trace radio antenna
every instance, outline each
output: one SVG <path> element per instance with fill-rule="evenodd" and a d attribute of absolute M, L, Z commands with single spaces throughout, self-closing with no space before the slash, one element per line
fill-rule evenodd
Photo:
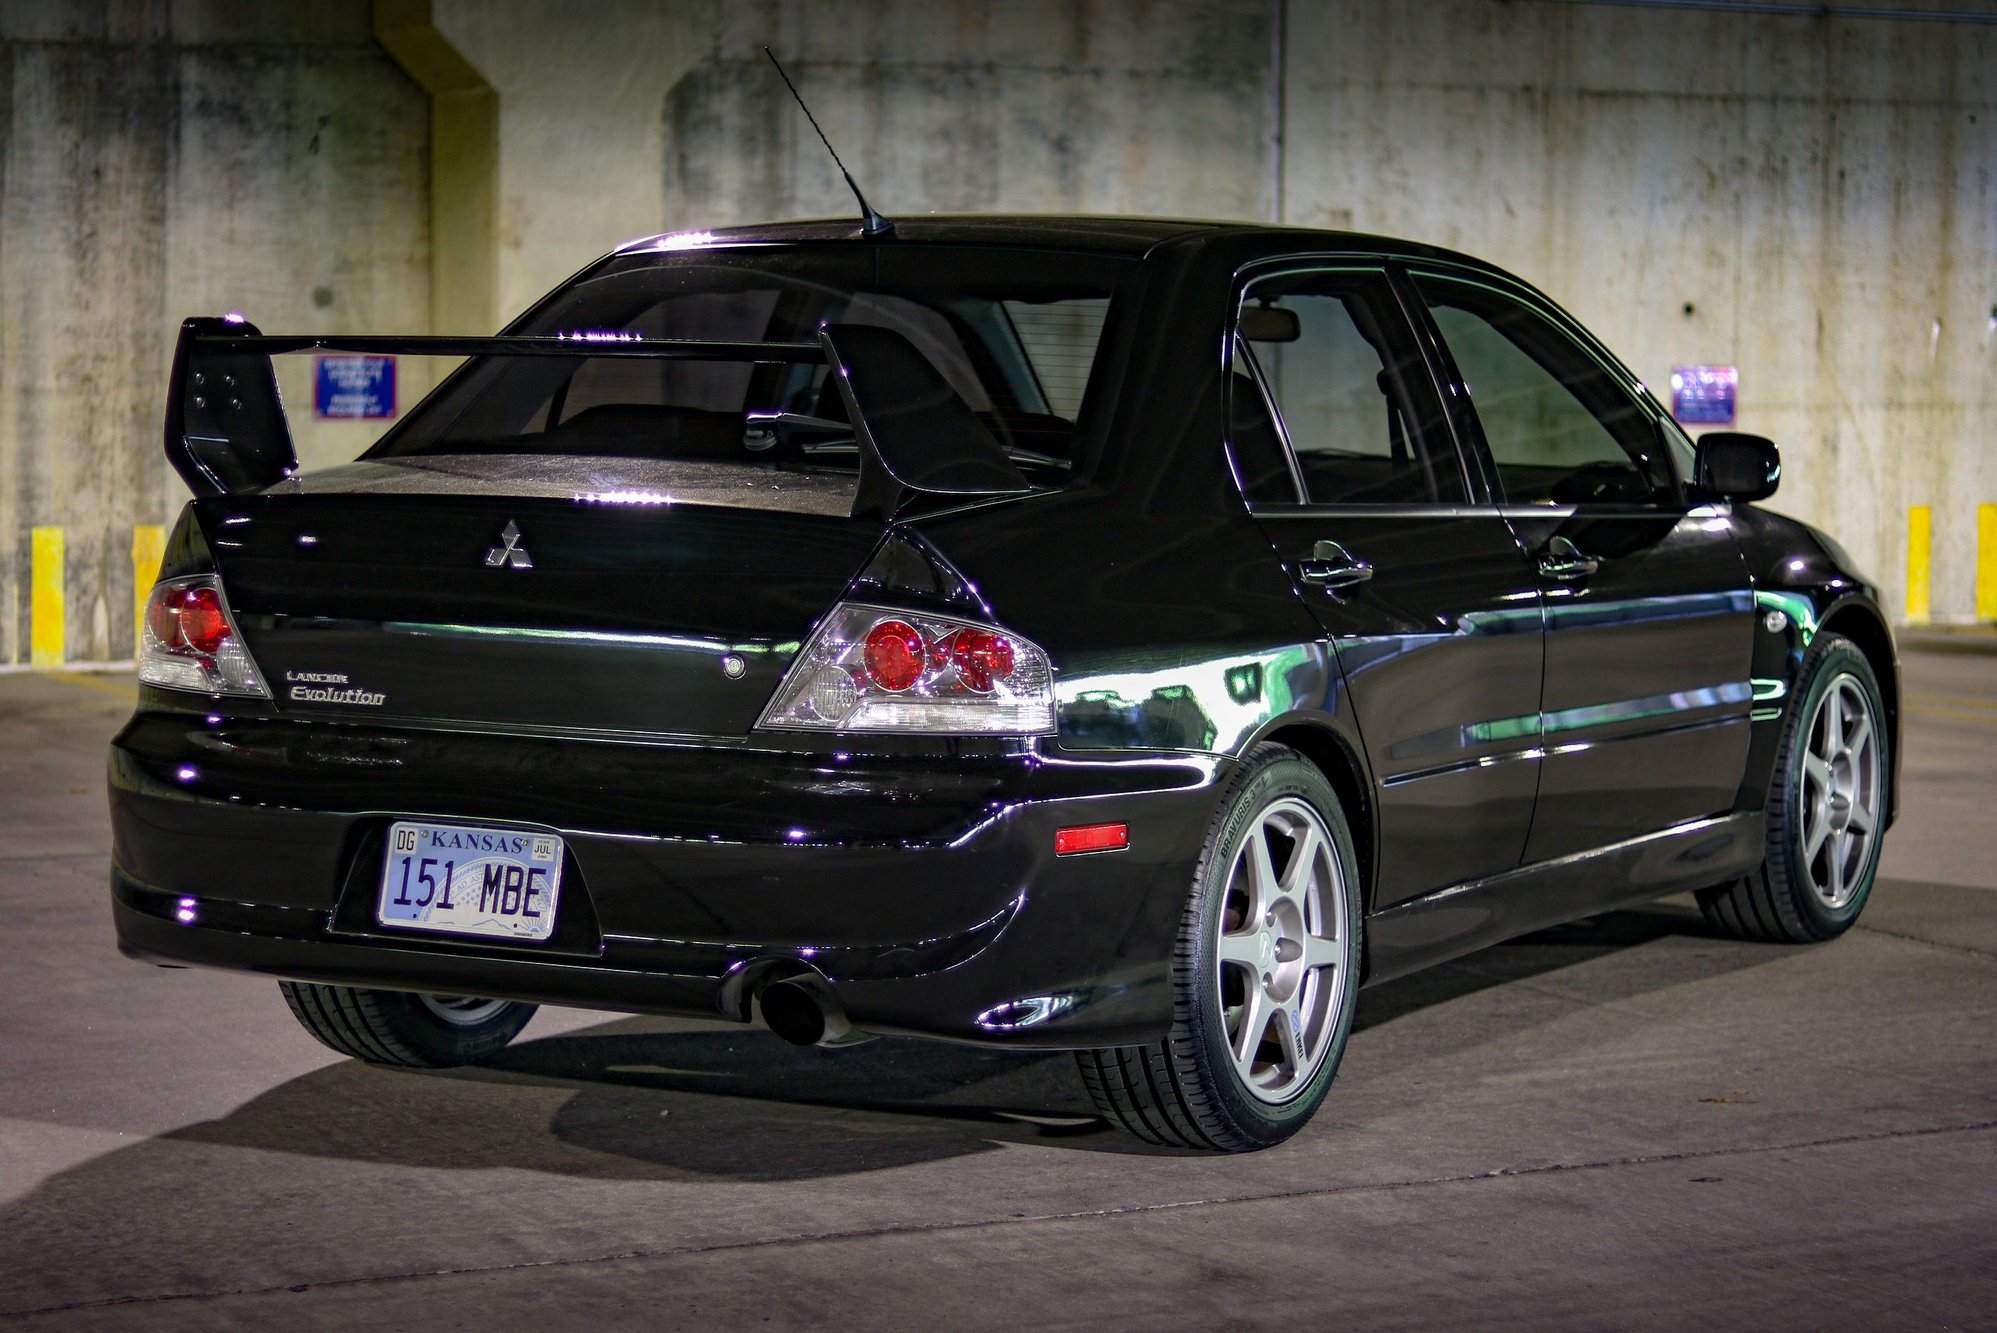
<path fill-rule="evenodd" d="M 895 229 L 894 223 L 876 212 L 868 202 L 851 174 L 845 167 L 839 156 L 771 49 L 765 45 L 763 50 L 827 150 L 862 210 L 863 216 L 862 234 L 871 237 L 891 236 Z"/>

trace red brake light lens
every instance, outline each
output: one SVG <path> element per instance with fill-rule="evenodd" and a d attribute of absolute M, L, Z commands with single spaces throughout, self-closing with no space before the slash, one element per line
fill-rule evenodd
<path fill-rule="evenodd" d="M 913 686 L 921 676 L 926 655 L 926 644 L 920 632 L 904 621 L 889 618 L 876 624 L 867 633 L 864 644 L 863 660 L 868 675 L 875 684 L 886 691 L 903 692 Z"/>
<path fill-rule="evenodd" d="M 167 652 L 192 652 L 204 656 L 215 656 L 232 632 L 220 595 L 214 588 L 200 584 L 165 589 L 155 594 L 148 606 L 148 626 Z"/>
<path fill-rule="evenodd" d="M 951 633 L 936 645 L 935 656 L 940 666 L 945 660 L 956 667 L 960 681 L 968 688 L 979 693 L 990 693 L 996 681 L 1010 676 L 1014 670 L 1015 658 L 1011 639 L 983 629 L 965 628 Z"/>
<path fill-rule="evenodd" d="M 188 647 L 205 656 L 213 656 L 231 635 L 231 629 L 219 595 L 213 588 L 197 587 L 185 590 L 181 596 L 178 611 L 179 629 L 181 637 Z"/>

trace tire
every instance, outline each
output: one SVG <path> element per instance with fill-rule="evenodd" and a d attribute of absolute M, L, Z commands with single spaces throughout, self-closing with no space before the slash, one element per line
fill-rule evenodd
<path fill-rule="evenodd" d="M 1761 866 L 1742 879 L 1700 892 L 1697 899 L 1710 926 L 1728 936 L 1752 941 L 1806 943 L 1833 939 L 1855 922 L 1869 896 L 1877 869 L 1893 766 L 1881 692 L 1870 663 L 1848 638 L 1821 633 L 1807 655 L 1795 704 L 1786 720 L 1768 796 L 1765 857 Z"/>
<path fill-rule="evenodd" d="M 1320 770 L 1294 752 L 1273 744 L 1251 750 L 1221 803 L 1201 854 L 1172 960 L 1173 1024 L 1157 1044 L 1077 1052 L 1083 1082 L 1101 1115 L 1147 1142 L 1167 1146 L 1239 1153 L 1273 1146 L 1300 1130 L 1321 1104 L 1340 1064 L 1356 1004 L 1363 925 L 1352 839 L 1342 807 Z M 1251 1046 L 1242 1039 L 1244 1027 L 1259 1037 Z"/>
<path fill-rule="evenodd" d="M 538 1007 L 534 1004 L 283 981 L 281 991 L 299 1023 L 320 1042 L 341 1054 L 380 1066 L 435 1069 L 475 1064 L 498 1053 L 520 1032 Z"/>

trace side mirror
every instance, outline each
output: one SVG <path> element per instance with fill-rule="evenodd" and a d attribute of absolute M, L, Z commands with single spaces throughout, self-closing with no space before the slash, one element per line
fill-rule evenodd
<path fill-rule="evenodd" d="M 1763 437 L 1739 432 L 1710 432 L 1700 437 L 1696 444 L 1694 483 L 1701 491 L 1733 501 L 1748 502 L 1764 499 L 1775 493 L 1780 480 L 1781 464 L 1779 450 L 1773 442 Z"/>

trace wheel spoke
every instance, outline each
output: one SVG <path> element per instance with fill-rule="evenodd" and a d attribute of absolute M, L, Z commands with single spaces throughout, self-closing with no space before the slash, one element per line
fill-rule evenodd
<path fill-rule="evenodd" d="M 1276 1010 L 1272 1017 L 1278 1032 L 1278 1044 L 1283 1051 L 1290 1075 L 1294 1077 L 1302 1071 L 1306 1063 L 1306 1056 L 1299 1014 L 1295 1008 L 1285 1007 Z"/>
<path fill-rule="evenodd" d="M 1806 777 L 1805 796 L 1808 796 L 1808 782 L 1814 782 L 1820 790 L 1827 790 L 1831 784 L 1831 768 L 1828 762 L 1814 754 L 1806 751 L 1804 758 L 1804 769 Z"/>
<path fill-rule="evenodd" d="M 1243 849 L 1242 862 L 1246 870 L 1250 901 L 1248 910 L 1249 924 L 1256 925 L 1267 911 L 1278 889 L 1277 880 L 1269 852 L 1265 825 L 1258 823 L 1251 832 Z"/>
<path fill-rule="evenodd" d="M 1247 987 L 1247 997 L 1241 1009 L 1241 1021 L 1232 1043 L 1232 1050 L 1236 1062 L 1246 1076 L 1252 1065 L 1253 1059 L 1269 1023 L 1270 1009 L 1266 992 L 1262 986 L 1258 974 Z"/>
<path fill-rule="evenodd" d="M 1826 813 L 1818 813 L 1811 824 L 1807 826 L 1804 844 L 1804 860 L 1813 862 L 1830 832 L 1832 822 Z"/>
<path fill-rule="evenodd" d="M 1334 969 L 1342 963 L 1344 951 L 1342 945 L 1337 939 L 1311 935 L 1303 940 L 1302 962 L 1306 972 L 1327 968 Z"/>
<path fill-rule="evenodd" d="M 1312 883 L 1314 868 L 1323 845 L 1321 834 L 1315 825 L 1307 825 L 1294 842 L 1291 857 L 1282 877 L 1278 892 L 1281 896 L 1293 899 L 1302 907 Z"/>
<path fill-rule="evenodd" d="M 1220 963 L 1239 965 L 1256 973 L 1259 981 L 1259 965 L 1260 961 L 1259 936 L 1256 932 L 1220 935 L 1217 956 Z"/>
<path fill-rule="evenodd" d="M 1828 859 L 1829 882 L 1828 886 L 1831 902 L 1835 905 L 1839 903 L 1844 895 L 1846 853 L 1850 839 L 1850 834 L 1840 834 L 1832 842 Z"/>
<path fill-rule="evenodd" d="M 1827 758 L 1833 755 L 1843 747 L 1843 717 L 1841 689 L 1834 687 L 1826 695 L 1823 702 L 1823 711 L 1825 722 L 1825 743 L 1820 753 Z"/>
<path fill-rule="evenodd" d="M 1868 710 L 1861 708 L 1856 712 L 1849 735 L 1845 739 L 1846 748 L 1852 752 L 1854 760 L 1871 739 L 1872 725 Z"/>
<path fill-rule="evenodd" d="M 1854 830 L 1861 833 L 1869 833 L 1874 829 L 1875 815 L 1871 808 L 1854 802 L 1850 810 L 1848 826 L 1848 830 Z"/>

